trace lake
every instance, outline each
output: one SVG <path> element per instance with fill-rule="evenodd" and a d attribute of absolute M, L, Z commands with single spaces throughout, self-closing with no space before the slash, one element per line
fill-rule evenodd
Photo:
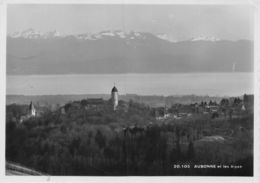
<path fill-rule="evenodd" d="M 217 96 L 235 96 L 242 95 L 245 93 L 253 93 L 253 83 L 254 73 L 178 73 L 176 74 L 95 74 L 73 75 L 17 75 L 7 76 L 7 89 L 6 87 L 7 94 L 38 95 L 75 94 L 103 94 L 110 93 L 114 83 L 118 89 L 120 94 L 158 95 L 185 95 L 189 94 Z"/>

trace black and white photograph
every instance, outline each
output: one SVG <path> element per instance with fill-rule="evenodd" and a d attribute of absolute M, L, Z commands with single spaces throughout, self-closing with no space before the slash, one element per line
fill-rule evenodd
<path fill-rule="evenodd" d="M 5 121 L 1 122 L 5 124 L 5 176 L 131 176 L 174 176 L 254 177 L 254 172 L 254 98 L 254 7 L 250 4 L 111 4 L 50 4 L 14 4 L 7 4 L 6 13 L 6 50 Z"/>

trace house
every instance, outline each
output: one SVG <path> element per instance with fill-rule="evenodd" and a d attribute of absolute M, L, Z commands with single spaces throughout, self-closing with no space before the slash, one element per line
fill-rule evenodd
<path fill-rule="evenodd" d="M 21 123 L 26 120 L 31 119 L 29 118 L 36 117 L 37 116 L 37 112 L 36 109 L 33 104 L 32 101 L 31 101 L 28 108 L 27 114 L 20 117 L 20 121 L 19 119 L 20 123 Z"/>
<path fill-rule="evenodd" d="M 254 95 L 250 95 L 244 94 L 243 99 L 243 103 L 246 110 L 246 111 L 251 112 L 255 111 L 254 110 Z"/>
<path fill-rule="evenodd" d="M 101 98 L 88 98 L 90 99 L 85 99 L 80 102 L 81 105 L 85 107 L 84 108 L 87 110 L 88 109 L 95 109 L 99 106 L 104 104 L 106 102 Z"/>
<path fill-rule="evenodd" d="M 168 113 L 168 109 L 165 105 L 165 107 L 158 107 L 153 109 L 153 113 L 155 118 L 157 119 L 155 120 L 161 120 L 166 119 L 170 117 L 170 113 Z"/>

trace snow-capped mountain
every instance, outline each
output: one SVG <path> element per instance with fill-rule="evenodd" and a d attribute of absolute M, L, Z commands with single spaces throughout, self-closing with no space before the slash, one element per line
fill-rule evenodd
<path fill-rule="evenodd" d="M 157 34 L 156 36 L 160 39 L 175 43 L 178 42 L 177 40 L 166 34 Z"/>
<path fill-rule="evenodd" d="M 13 33 L 8 35 L 9 37 L 16 38 L 35 39 L 45 39 L 54 38 L 63 37 L 67 35 L 64 35 L 56 31 L 52 31 L 44 33 L 30 28 L 31 29 L 23 30 L 25 31 L 15 32 Z"/>
<path fill-rule="evenodd" d="M 220 41 L 220 39 L 213 36 L 198 36 L 200 37 L 191 38 L 190 41 L 209 41 L 213 42 Z"/>
<path fill-rule="evenodd" d="M 101 39 L 107 37 L 112 37 L 124 39 L 145 39 L 146 37 L 144 33 L 133 31 L 126 32 L 118 30 L 112 30 L 102 31 L 98 33 L 86 33 L 80 34 L 68 35 L 62 34 L 56 31 L 52 31 L 44 33 L 37 31 L 33 29 L 29 29 L 27 30 L 13 33 L 8 35 L 9 37 L 14 38 L 36 39 L 45 39 L 60 38 L 69 37 L 67 36 L 73 37 L 80 40 L 96 40 Z"/>
<path fill-rule="evenodd" d="M 59 33 L 61 32 L 55 31 L 50 31 L 52 32 L 48 32 L 44 34 L 43 33 L 43 38 L 47 39 L 50 38 L 65 37 L 66 35 Z"/>
<path fill-rule="evenodd" d="M 9 37 L 14 38 L 36 39 L 48 39 L 69 37 L 73 37 L 80 40 L 96 40 L 109 37 L 112 38 L 118 38 L 130 40 L 139 39 L 145 39 L 151 35 L 160 39 L 161 40 L 163 40 L 174 43 L 179 42 L 170 35 L 162 33 L 160 34 L 154 35 L 150 33 L 139 32 L 135 31 L 130 31 L 126 32 L 119 30 L 109 30 L 103 31 L 96 33 L 87 33 L 70 35 L 62 34 L 56 31 L 45 32 L 45 33 L 32 29 L 22 31 L 13 33 L 8 35 Z M 193 38 L 187 40 L 190 41 L 209 41 L 213 42 L 220 41 L 220 39 L 213 36 L 201 36 Z"/>
<path fill-rule="evenodd" d="M 40 38 L 42 35 L 42 33 L 38 31 L 36 31 L 33 29 L 29 29 L 27 30 L 21 31 L 19 32 L 15 32 L 9 35 L 10 37 L 15 38 L 22 38 L 20 37 L 25 38 L 31 39 Z"/>
<path fill-rule="evenodd" d="M 96 33 L 89 33 L 73 35 L 64 35 L 55 31 L 44 33 L 30 29 L 26 31 L 18 32 L 8 36 L 7 41 L 7 74 L 61 74 L 74 73 L 78 74 L 87 73 L 159 73 L 190 72 L 229 72 L 234 70 L 234 63 L 236 63 L 236 72 L 247 72 L 252 71 L 252 64 L 248 64 L 252 59 L 253 42 L 246 40 L 235 41 L 221 40 L 211 37 L 200 37 L 189 40 L 176 42 L 169 36 L 165 34 L 155 35 L 150 33 L 131 31 L 127 32 L 118 30 L 109 30 Z M 206 40 L 208 44 L 204 44 Z"/>
<path fill-rule="evenodd" d="M 95 34 L 87 33 L 83 34 L 71 35 L 78 39 L 87 40 L 96 40 L 101 39 L 107 37 L 111 37 L 125 39 L 131 39 L 142 38 L 141 33 L 137 32 L 126 32 L 120 31 L 118 30 L 114 31 L 108 30 L 110 31 L 104 31 L 97 33 L 93 33 Z"/>

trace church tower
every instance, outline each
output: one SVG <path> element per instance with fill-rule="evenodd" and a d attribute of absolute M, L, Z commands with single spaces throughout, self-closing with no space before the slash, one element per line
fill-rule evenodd
<path fill-rule="evenodd" d="M 115 86 L 112 88 L 111 95 L 111 99 L 113 107 L 114 112 L 117 108 L 118 104 L 118 91 L 116 87 Z"/>
<path fill-rule="evenodd" d="M 29 106 L 29 115 L 32 116 L 36 116 L 36 110 L 32 102 L 32 100 Z"/>

